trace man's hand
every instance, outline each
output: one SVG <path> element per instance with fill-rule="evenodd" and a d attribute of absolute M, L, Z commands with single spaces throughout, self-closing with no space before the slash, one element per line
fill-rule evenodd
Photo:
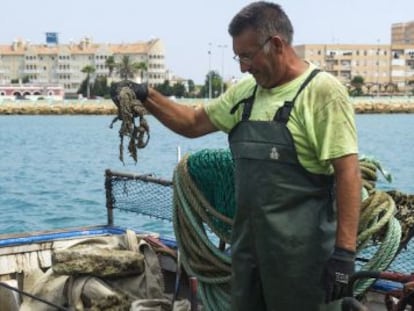
<path fill-rule="evenodd" d="M 147 84 L 139 84 L 128 80 L 124 80 L 119 82 L 111 84 L 110 94 L 112 99 L 117 106 L 119 106 L 119 94 L 121 90 L 123 87 L 127 87 L 131 89 L 135 94 L 136 98 L 142 102 L 146 101 L 145 100 L 148 96 L 148 88 Z"/>
<path fill-rule="evenodd" d="M 326 296 L 325 297 L 325 302 L 328 303 L 328 302 L 342 298 L 346 296 L 347 289 L 349 278 L 355 271 L 355 253 L 341 248 L 335 247 L 335 250 L 326 264 L 323 274 L 323 285 L 325 289 Z"/>

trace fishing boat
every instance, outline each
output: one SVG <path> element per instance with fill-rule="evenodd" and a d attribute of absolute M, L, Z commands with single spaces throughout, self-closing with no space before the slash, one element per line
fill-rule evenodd
<path fill-rule="evenodd" d="M 115 173 L 108 170 L 105 183 L 107 187 L 107 223 L 102 225 L 0 235 L 0 311 L 17 310 L 130 310 L 129 306 L 122 305 L 122 299 L 131 306 L 131 310 L 141 310 L 144 306 L 156 310 L 172 310 L 174 304 L 174 310 L 197 310 L 196 280 L 187 276 L 181 269 L 175 240 L 168 237 L 160 237 L 157 233 L 132 230 L 115 225 L 113 213 L 115 198 L 114 188 L 125 180 L 136 185 L 137 181 L 157 187 L 166 188 L 168 192 L 171 188 L 171 182 L 160 180 L 147 175 L 138 175 L 123 173 Z M 125 201 L 116 204 L 131 204 Z M 134 253 L 143 255 L 137 257 Z"/>
<path fill-rule="evenodd" d="M 105 177 L 107 219 L 104 225 L 14 234 L 0 235 L 0 309 L 5 311 L 16 310 L 136 310 L 180 310 L 229 310 L 229 283 L 231 271 L 230 248 L 231 217 L 234 212 L 234 198 L 223 191 L 223 184 L 216 181 L 225 178 L 232 178 L 231 158 L 227 152 L 213 152 L 209 151 L 185 158 L 178 164 L 172 181 L 161 179 L 152 175 L 106 170 Z M 396 206 L 401 205 L 395 193 L 384 193 L 375 190 L 376 175 L 368 170 L 381 171 L 381 166 L 374 162 L 361 159 L 361 165 L 365 186 L 365 209 L 361 214 L 357 271 L 351 278 L 347 298 L 336 305 L 338 310 L 411 310 L 414 304 L 414 248 L 411 228 L 402 226 L 397 217 Z M 114 214 L 115 209 L 171 222 L 175 234 L 175 238 L 165 237 L 153 232 L 139 231 L 117 226 Z M 214 171 L 210 166 L 195 164 L 207 157 L 215 166 Z M 209 184 L 209 189 L 201 189 L 201 183 Z"/>

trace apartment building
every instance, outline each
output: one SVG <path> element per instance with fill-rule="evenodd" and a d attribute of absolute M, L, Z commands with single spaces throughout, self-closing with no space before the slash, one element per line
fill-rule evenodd
<path fill-rule="evenodd" d="M 81 70 L 88 65 L 95 67 L 94 77 L 109 75 L 109 69 L 106 64 L 108 57 L 113 56 L 116 63 L 120 63 L 124 56 L 128 56 L 131 63 L 145 63 L 147 68 L 138 74 L 136 79 L 139 83 L 143 78 L 151 85 L 163 83 L 167 78 L 168 72 L 165 65 L 165 49 L 161 39 L 153 39 L 145 42 L 113 44 L 98 44 L 93 42 L 91 38 L 86 37 L 76 43 L 72 42 L 68 44 L 32 44 L 22 39 L 16 40 L 11 44 L 5 45 L 0 45 L 0 85 L 10 84 L 11 80 L 20 80 L 26 77 L 33 84 L 58 84 L 63 86 L 66 93 L 76 93 L 86 76 Z M 114 71 L 111 78 L 115 80 L 120 78 Z"/>
<path fill-rule="evenodd" d="M 400 45 L 405 44 L 414 44 L 414 21 L 410 21 L 412 22 L 400 23 L 396 23 L 392 24 L 391 29 L 391 43 Z"/>
<path fill-rule="evenodd" d="M 414 43 L 412 44 L 362 44 L 358 45 L 352 44 L 307 44 L 294 46 L 299 56 L 310 61 L 326 71 L 337 77 L 344 85 L 349 85 L 354 76 L 363 76 L 367 92 L 379 92 L 383 93 L 392 92 L 407 92 L 412 90 L 414 86 Z"/>

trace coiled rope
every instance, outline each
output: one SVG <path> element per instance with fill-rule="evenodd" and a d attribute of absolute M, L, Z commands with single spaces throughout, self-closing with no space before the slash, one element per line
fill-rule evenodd
<path fill-rule="evenodd" d="M 178 246 L 181 253 L 182 263 L 187 272 L 191 275 L 197 277 L 199 284 L 198 293 L 206 310 L 228 310 L 230 298 L 229 293 L 229 287 L 231 272 L 231 260 L 229 254 L 224 250 L 219 249 L 213 242 L 209 235 L 214 234 L 226 243 L 229 243 L 229 236 L 225 231 L 221 230 L 221 223 L 231 227 L 232 223 L 231 219 L 220 213 L 208 202 L 190 177 L 187 166 L 188 156 L 186 156 L 176 167 L 173 178 L 174 189 L 173 204 L 173 219 L 174 229 Z"/>
<path fill-rule="evenodd" d="M 225 249 L 217 245 L 219 240 L 226 244 L 230 242 L 232 220 L 235 212 L 234 189 L 233 179 L 234 168 L 230 152 L 226 150 L 210 150 L 206 149 L 184 157 L 177 166 L 174 172 L 173 182 L 174 186 L 174 200 L 173 217 L 174 229 L 178 245 L 181 252 L 183 265 L 188 272 L 199 279 L 199 295 L 202 300 L 206 310 L 228 310 L 230 303 L 230 286 L 231 264 L 230 256 Z M 377 161 L 367 158 L 361 158 L 360 163 L 363 186 L 363 198 L 358 236 L 358 257 L 365 257 L 365 264 L 358 266 L 361 271 L 370 270 L 382 271 L 386 269 L 395 257 L 399 249 L 401 238 L 401 224 L 395 217 L 396 207 L 394 199 L 390 194 L 380 191 L 375 188 L 378 177 L 378 170 L 390 182 L 392 176 L 386 172 Z M 372 284 L 376 280 L 371 279 L 357 282 L 354 289 L 355 295 L 362 295 Z"/>
<path fill-rule="evenodd" d="M 399 222 L 395 217 L 396 210 L 396 206 L 392 197 L 385 192 L 376 189 L 376 183 L 378 179 L 378 171 L 381 172 L 387 181 L 391 182 L 392 176 L 384 170 L 379 162 L 373 159 L 363 157 L 360 160 L 360 167 L 363 186 L 363 199 L 361 205 L 361 209 L 357 242 L 357 252 L 359 257 L 369 257 L 369 260 L 359 267 L 359 271 L 367 271 L 371 270 L 378 271 L 384 271 L 391 263 L 398 251 L 401 239 L 401 226 Z M 357 281 L 354 287 L 354 295 L 361 296 L 375 282 L 374 278 Z"/>

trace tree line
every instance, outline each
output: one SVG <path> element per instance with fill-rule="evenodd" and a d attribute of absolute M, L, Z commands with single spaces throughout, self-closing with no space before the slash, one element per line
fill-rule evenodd
<path fill-rule="evenodd" d="M 141 82 L 145 82 L 146 78 L 147 66 L 145 62 L 131 62 L 129 56 L 124 56 L 119 63 L 116 63 L 114 57 L 110 56 L 106 60 L 105 64 L 109 71 L 107 76 L 98 76 L 92 79 L 96 70 L 94 66 L 90 65 L 85 66 L 81 71 L 87 75 L 82 82 L 77 93 L 87 98 L 97 98 L 95 97 L 111 98 L 109 93 L 112 82 L 107 81 L 112 78 L 113 72 L 122 79 L 135 79 L 138 77 Z M 181 82 L 177 82 L 173 84 L 167 79 L 161 84 L 154 85 L 153 87 L 166 96 L 173 96 L 179 98 L 185 97 L 188 98 L 207 98 L 210 94 L 213 98 L 218 96 L 228 88 L 217 71 L 210 71 L 207 74 L 203 85 L 196 85 L 192 79 Z"/>
<path fill-rule="evenodd" d="M 374 94 L 388 95 L 392 95 L 396 94 L 397 95 L 402 93 L 397 84 L 391 82 L 383 84 L 375 83 L 366 83 L 363 76 L 358 75 L 353 77 L 348 86 L 347 85 L 350 96 L 370 96 Z M 409 94 L 414 95 L 414 88 L 413 90 L 414 83 L 409 80 L 408 85 L 412 89 L 408 92 L 405 93 Z"/>

